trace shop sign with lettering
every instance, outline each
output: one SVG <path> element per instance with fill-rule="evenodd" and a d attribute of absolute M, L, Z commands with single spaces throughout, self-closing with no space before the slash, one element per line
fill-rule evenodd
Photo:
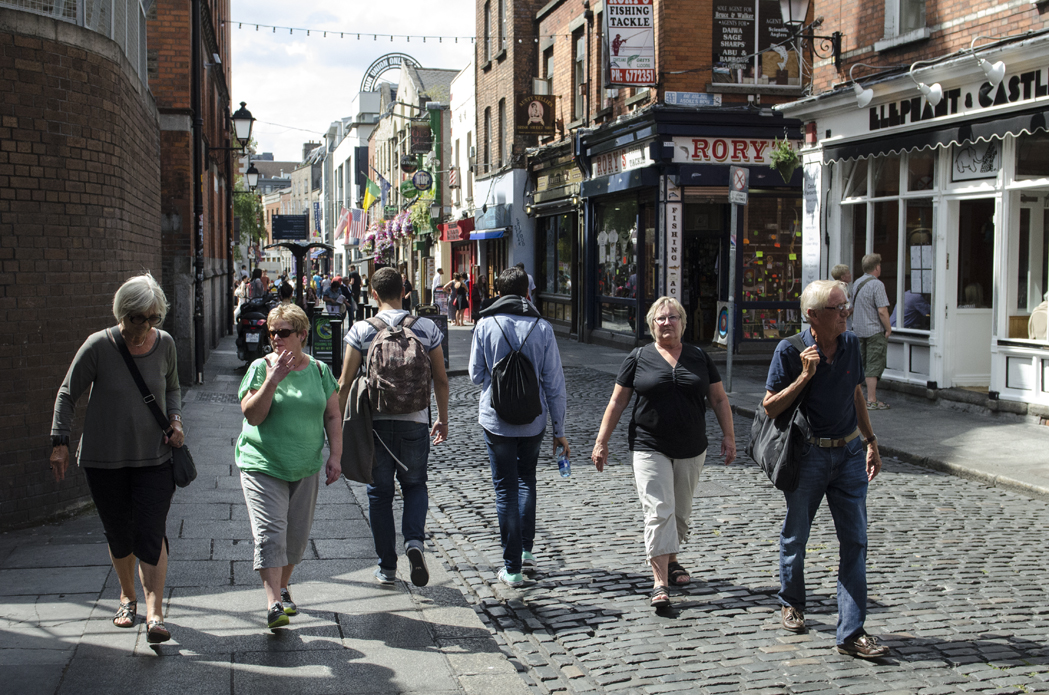
<path fill-rule="evenodd" d="M 655 64 L 655 44 L 653 14 L 654 0 L 605 0 L 603 13 L 605 53 L 608 61 L 608 86 L 645 86 L 657 84 Z"/>
<path fill-rule="evenodd" d="M 772 161 L 770 155 L 774 141 L 770 139 L 741 138 L 684 137 L 673 137 L 674 149 L 673 162 L 678 163 L 728 164 L 753 164 L 771 166 Z M 801 141 L 792 141 L 792 146 L 798 150 L 802 145 Z"/>
<path fill-rule="evenodd" d="M 540 172 L 537 176 L 537 181 L 536 192 L 542 192 L 582 181 L 582 173 L 579 168 L 573 164 Z"/>
<path fill-rule="evenodd" d="M 680 301 L 681 295 L 681 263 L 682 205 L 678 202 L 668 202 L 665 207 L 666 221 L 666 244 L 667 276 L 666 295 Z"/>
<path fill-rule="evenodd" d="M 591 161 L 592 170 L 591 174 L 592 178 L 611 175 L 647 166 L 651 161 L 648 155 L 648 145 L 641 147 L 625 148 L 594 156 Z"/>

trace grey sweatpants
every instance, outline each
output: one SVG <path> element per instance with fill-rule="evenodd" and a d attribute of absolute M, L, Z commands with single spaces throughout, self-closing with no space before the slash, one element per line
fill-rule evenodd
<path fill-rule="evenodd" d="M 637 490 L 644 514 L 644 536 L 647 558 L 678 553 L 680 544 L 688 538 L 693 494 L 705 462 L 706 452 L 696 457 L 681 459 L 671 459 L 657 452 L 645 451 L 634 451 L 633 456 L 633 468 Z"/>
<path fill-rule="evenodd" d="M 241 471 L 241 480 L 255 546 L 253 565 L 254 570 L 299 564 L 308 544 L 314 516 L 321 472 L 293 482 L 286 481 L 255 471 Z"/>

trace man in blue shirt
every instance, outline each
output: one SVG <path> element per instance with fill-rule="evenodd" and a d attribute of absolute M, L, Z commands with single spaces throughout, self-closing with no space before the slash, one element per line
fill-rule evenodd
<path fill-rule="evenodd" d="M 811 523 L 825 495 L 832 514 L 839 542 L 837 650 L 841 653 L 868 659 L 886 656 L 890 650 L 864 631 L 867 596 L 866 570 L 867 528 L 866 497 L 869 482 L 881 471 L 881 462 L 863 394 L 864 372 L 858 337 L 845 329 L 849 308 L 846 284 L 833 279 L 810 282 L 801 295 L 799 307 L 811 326 L 802 336 L 806 349 L 800 352 L 786 340 L 780 342 L 773 356 L 766 384 L 767 392 L 762 405 L 771 419 L 784 411 L 809 387 L 801 407 L 814 432 L 801 463 L 797 490 L 785 493 L 787 511 L 780 537 L 781 620 L 784 628 L 797 634 L 805 631 L 804 612 L 805 606 L 804 559 Z"/>
<path fill-rule="evenodd" d="M 500 299 L 479 314 L 474 332 L 469 367 L 471 381 L 483 387 L 479 402 L 479 422 L 483 428 L 492 473 L 503 552 L 504 567 L 498 573 L 499 580 L 511 587 L 524 585 L 523 572 L 535 571 L 535 559 L 532 553 L 535 534 L 536 490 L 536 469 L 548 413 L 553 427 L 553 451 L 562 446 L 566 457 L 571 453 L 564 429 L 566 390 L 561 361 L 552 327 L 526 298 L 529 280 L 525 271 L 517 266 L 505 269 L 499 278 Z M 542 412 L 531 423 L 520 425 L 510 424 L 501 419 L 492 406 L 492 368 L 513 349 L 519 349 L 535 368 L 539 384 Z"/>

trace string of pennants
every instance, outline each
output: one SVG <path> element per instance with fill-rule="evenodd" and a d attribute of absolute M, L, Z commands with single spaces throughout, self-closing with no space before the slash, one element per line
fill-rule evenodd
<path fill-rule="evenodd" d="M 315 34 L 327 39 L 329 35 L 333 38 L 357 40 L 359 41 L 371 38 L 376 41 L 381 38 L 392 42 L 399 38 L 409 43 L 414 39 L 426 44 L 428 40 L 440 43 L 446 41 L 457 44 L 461 41 L 473 44 L 477 41 L 477 37 L 471 36 L 414 35 L 400 34 L 389 34 L 354 31 L 345 31 L 271 25 L 253 22 L 229 21 L 229 25 L 237 25 L 236 29 L 253 28 L 257 31 L 264 28 L 269 29 L 275 34 L 279 29 L 282 33 L 286 30 L 291 35 L 298 32 L 312 38 Z M 546 34 L 535 38 L 534 42 L 538 43 L 540 38 L 566 38 L 571 39 L 572 34 Z M 523 43 L 523 39 L 518 39 L 518 43 Z"/>

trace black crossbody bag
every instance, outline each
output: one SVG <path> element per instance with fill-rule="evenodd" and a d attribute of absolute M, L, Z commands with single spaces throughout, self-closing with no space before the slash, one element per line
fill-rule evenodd
<path fill-rule="evenodd" d="M 794 402 L 775 418 L 769 418 L 760 403 L 756 408 L 746 453 L 757 462 L 776 488 L 786 492 L 793 492 L 798 486 L 802 450 L 812 434 L 811 427 L 801 408 L 812 382 L 810 381 Z M 786 339 L 800 352 L 806 349 L 800 333 Z"/>
<path fill-rule="evenodd" d="M 162 432 L 169 437 L 173 434 L 173 429 L 144 380 L 118 330 L 113 330 L 113 336 L 114 340 L 143 398 L 143 402 L 148 406 Z M 188 447 L 184 443 L 182 447 L 171 447 L 172 453 L 172 464 L 175 483 L 180 487 L 187 487 L 197 476 L 197 471 Z"/>

